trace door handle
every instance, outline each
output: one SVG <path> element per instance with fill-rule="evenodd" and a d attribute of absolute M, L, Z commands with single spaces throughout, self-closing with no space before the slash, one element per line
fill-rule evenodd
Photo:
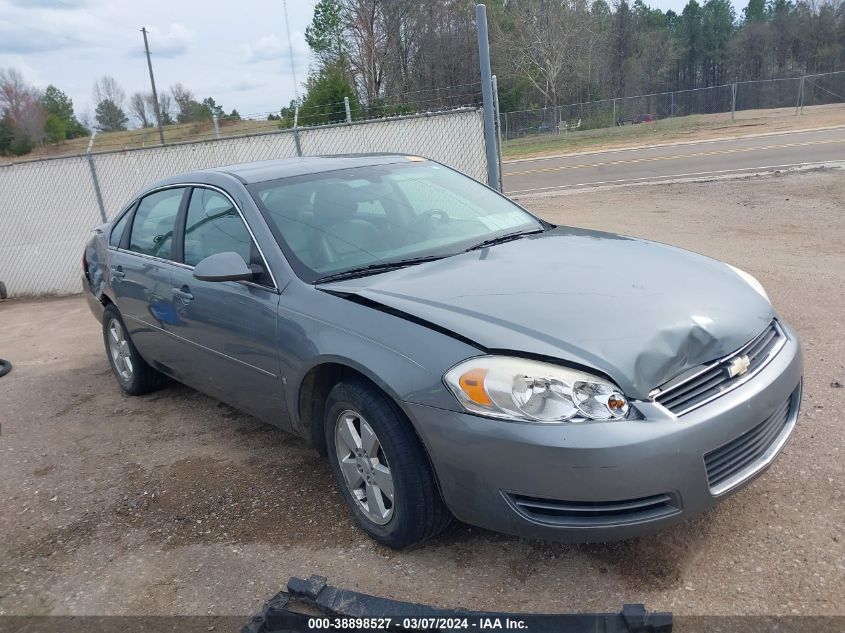
<path fill-rule="evenodd" d="M 183 302 L 186 303 L 194 299 L 194 295 L 190 292 L 190 288 L 186 285 L 184 285 L 180 288 L 173 288 L 172 293 L 175 298 L 179 299 Z"/>
<path fill-rule="evenodd" d="M 122 279 L 126 276 L 122 269 L 122 266 L 114 266 L 110 268 L 112 277 L 119 279 Z"/>

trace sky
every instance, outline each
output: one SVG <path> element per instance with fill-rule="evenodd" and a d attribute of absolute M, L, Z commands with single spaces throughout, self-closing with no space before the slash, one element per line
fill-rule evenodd
<path fill-rule="evenodd" d="M 671 9 L 677 13 L 680 13 L 686 5 L 689 0 L 645 0 L 646 4 L 654 8 L 658 8 L 664 11 L 664 12 Z M 747 4 L 747 0 L 731 0 L 738 16 L 740 16 L 742 10 Z M 699 4 L 703 4 L 705 0 L 698 0 Z"/>
<path fill-rule="evenodd" d="M 158 92 L 180 81 L 200 99 L 211 96 L 228 112 L 235 107 L 243 116 L 269 112 L 289 103 L 295 94 L 282 0 L 239 0 L 218 3 L 200 0 L 0 0 L 0 68 L 16 67 L 29 82 L 42 89 L 52 83 L 72 97 L 77 113 L 93 112 L 93 84 L 103 74 L 115 77 L 129 96 L 136 91 L 149 91 L 150 84 L 140 27 L 147 28 Z M 314 0 L 287 0 L 297 83 L 301 84 L 307 76 L 310 56 L 303 32 L 312 19 Z"/>
<path fill-rule="evenodd" d="M 237 0 L 226 2 L 197 0 L 0 0 L 0 68 L 13 67 L 22 72 L 26 80 L 42 89 L 52 83 L 72 97 L 77 114 L 92 113 L 95 105 L 92 94 L 94 82 L 105 74 L 115 77 L 127 93 L 149 90 L 149 79 L 140 27 L 147 27 L 158 91 L 162 91 L 177 81 L 191 89 L 200 100 L 211 95 L 227 112 L 235 107 L 242 116 L 265 114 L 291 102 L 295 87 L 306 79 L 311 59 L 303 34 L 311 20 L 315 0 L 287 0 L 296 82 L 292 73 L 282 0 Z M 687 0 L 651 0 L 650 6 L 681 11 Z M 738 15 L 742 7 L 735 0 Z"/>

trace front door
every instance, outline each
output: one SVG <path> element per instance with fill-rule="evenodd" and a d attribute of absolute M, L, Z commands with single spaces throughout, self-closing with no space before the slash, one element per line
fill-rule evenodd
<path fill-rule="evenodd" d="M 279 296 L 241 215 L 230 198 L 217 190 L 197 187 L 192 190 L 185 215 L 182 250 L 184 264 L 171 267 L 172 295 L 179 326 L 173 330 L 187 350 L 175 368 L 179 379 L 267 421 L 282 425 L 286 416 L 278 362 L 276 325 Z M 193 267 L 207 256 L 222 252 L 235 252 L 242 256 L 246 263 L 266 272 L 257 276 L 255 282 L 206 282 L 193 277 Z"/>

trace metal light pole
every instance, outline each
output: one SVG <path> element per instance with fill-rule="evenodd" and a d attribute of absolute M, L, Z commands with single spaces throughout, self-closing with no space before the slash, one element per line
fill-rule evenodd
<path fill-rule="evenodd" d="M 738 83 L 734 82 L 731 88 L 731 121 L 735 121 L 736 104 L 737 84 Z"/>
<path fill-rule="evenodd" d="M 497 164 L 499 180 L 497 182 L 499 192 L 503 192 L 502 171 L 501 160 L 502 150 L 501 114 L 500 113 L 499 106 L 497 80 L 496 75 L 492 75 L 492 88 L 495 111 L 495 119 L 497 135 Z"/>
<path fill-rule="evenodd" d="M 500 182 L 498 164 L 498 156 L 496 146 L 492 76 L 490 60 L 486 8 L 484 4 L 477 4 L 476 9 L 476 17 L 483 105 L 484 130 L 487 164 L 488 186 L 498 188 Z"/>
<path fill-rule="evenodd" d="M 799 113 L 799 110 L 803 112 L 803 102 L 804 92 L 805 76 L 802 76 L 800 80 L 798 95 L 796 105 L 796 117 Z"/>
<path fill-rule="evenodd" d="M 143 37 L 151 84 L 154 109 L 156 117 L 161 145 L 165 145 L 162 121 L 159 103 L 156 89 L 147 36 L 147 32 L 144 26 L 141 30 Z"/>

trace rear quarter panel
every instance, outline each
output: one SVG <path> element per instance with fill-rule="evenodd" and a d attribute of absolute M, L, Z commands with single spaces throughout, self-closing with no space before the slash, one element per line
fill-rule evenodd
<path fill-rule="evenodd" d="M 83 289 L 87 295 L 96 300 L 100 305 L 100 310 L 95 310 L 96 306 L 91 304 L 92 310 L 97 318 L 102 317 L 102 302 L 107 290 L 108 278 L 108 252 L 107 245 L 109 224 L 104 224 L 95 228 L 84 249 L 84 256 L 85 264 L 83 274 Z"/>

